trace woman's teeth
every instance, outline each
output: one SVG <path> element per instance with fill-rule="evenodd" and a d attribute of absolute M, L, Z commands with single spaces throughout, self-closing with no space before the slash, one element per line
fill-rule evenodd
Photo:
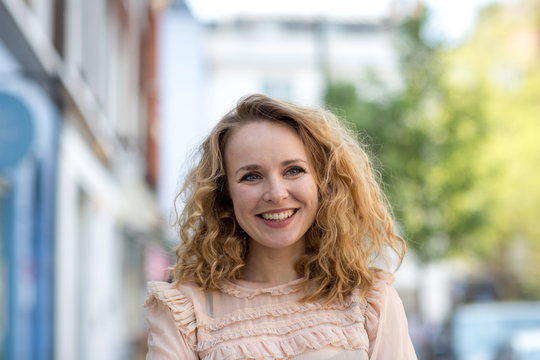
<path fill-rule="evenodd" d="M 290 209 L 292 210 L 289 210 L 277 213 L 265 213 L 261 214 L 261 217 L 266 220 L 280 221 L 284 220 L 288 218 L 294 214 L 294 210 Z"/>

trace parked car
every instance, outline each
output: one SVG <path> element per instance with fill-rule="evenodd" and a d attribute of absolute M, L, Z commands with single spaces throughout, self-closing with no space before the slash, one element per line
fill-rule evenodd
<path fill-rule="evenodd" d="M 501 350 L 496 359 L 499 360 L 540 360 L 540 328 L 521 331 L 515 334 L 502 350 Z"/>
<path fill-rule="evenodd" d="M 443 360 L 495 360 L 505 346 L 508 346 L 517 334 L 522 331 L 536 328 L 540 328 L 540 302 L 490 302 L 488 303 L 478 303 L 463 305 L 456 308 L 451 317 L 433 343 L 431 351 L 432 359 Z"/>

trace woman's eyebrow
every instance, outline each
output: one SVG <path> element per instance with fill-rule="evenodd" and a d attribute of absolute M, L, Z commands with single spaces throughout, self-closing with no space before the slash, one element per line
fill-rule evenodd
<path fill-rule="evenodd" d="M 235 174 L 236 174 L 241 171 L 248 171 L 257 170 L 261 168 L 259 165 L 253 164 L 249 164 L 244 166 L 243 166 L 236 170 Z"/>
<path fill-rule="evenodd" d="M 249 171 L 258 170 L 262 167 L 256 164 L 249 164 L 241 167 L 236 170 L 235 174 L 236 174 L 241 171 Z M 307 161 L 303 159 L 299 158 L 294 158 L 296 159 L 292 159 L 284 160 L 281 164 L 282 166 L 286 166 L 292 164 L 300 162 L 306 163 L 307 165 Z"/>
<path fill-rule="evenodd" d="M 302 162 L 307 164 L 307 161 L 301 158 L 298 158 L 294 159 L 286 160 L 281 163 L 283 167 L 294 163 Z"/>

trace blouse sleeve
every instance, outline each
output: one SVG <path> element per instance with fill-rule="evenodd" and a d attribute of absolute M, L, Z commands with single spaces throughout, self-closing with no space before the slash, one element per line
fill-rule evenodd
<path fill-rule="evenodd" d="M 195 324 L 192 307 L 190 308 L 185 298 L 179 295 L 170 297 L 174 290 L 169 287 L 172 285 L 165 283 L 149 283 L 149 289 L 150 295 L 145 304 L 147 315 L 146 319 L 148 326 L 148 352 L 146 358 L 148 360 L 164 360 L 177 359 L 196 360 L 198 357 L 192 345 L 192 338 L 194 331 L 193 325 Z"/>
<path fill-rule="evenodd" d="M 402 302 L 392 284 L 393 278 L 387 274 L 379 274 L 374 288 L 370 290 L 367 296 L 366 323 L 366 328 L 370 342 L 369 353 L 369 360 L 383 360 L 387 359 L 404 360 L 416 360 L 417 358 L 408 331 L 407 321 Z"/>

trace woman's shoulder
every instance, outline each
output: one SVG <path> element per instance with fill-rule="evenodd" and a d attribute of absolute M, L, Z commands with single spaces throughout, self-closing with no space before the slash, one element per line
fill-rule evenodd
<path fill-rule="evenodd" d="M 196 293 L 201 291 L 195 283 L 186 283 L 180 284 L 157 281 L 152 281 L 147 284 L 148 296 L 144 305 L 149 315 L 154 314 L 161 314 L 165 312 L 171 315 L 177 329 L 183 333 L 190 344 L 195 344 L 195 331 L 197 322 L 196 318 L 194 302 L 197 298 Z"/>
<path fill-rule="evenodd" d="M 365 314 L 366 323 L 365 324 L 368 335 L 371 342 L 375 337 L 380 323 L 386 312 L 389 310 L 388 305 L 401 304 L 399 296 L 393 286 L 394 278 L 392 274 L 378 270 L 375 274 L 375 279 L 374 284 L 367 292 L 365 298 L 366 303 Z"/>
<path fill-rule="evenodd" d="M 369 341 L 370 347 L 369 351 L 370 359 L 387 359 L 391 358 L 410 359 L 417 359 L 408 333 L 407 320 L 403 305 L 399 295 L 393 285 L 394 277 L 390 274 L 382 272 L 377 272 L 374 286 L 368 291 L 366 297 L 365 326 Z"/>
<path fill-rule="evenodd" d="M 145 306 L 147 306 L 154 301 L 159 301 L 168 305 L 189 302 L 193 302 L 198 297 L 197 294 L 203 291 L 201 289 L 196 283 L 192 282 L 177 283 L 175 282 L 171 283 L 162 281 L 150 281 L 147 285 L 147 293 L 148 297 Z"/>
<path fill-rule="evenodd" d="M 388 288 L 392 288 L 392 285 L 394 281 L 394 276 L 390 273 L 381 270 L 377 270 L 374 274 L 374 281 L 373 286 L 369 289 L 367 293 L 367 297 L 376 298 L 381 298 L 384 294 Z"/>
<path fill-rule="evenodd" d="M 393 287 L 394 278 L 392 274 L 382 271 L 378 271 L 374 273 L 374 278 L 373 285 L 365 293 L 364 297 L 366 301 L 368 306 L 368 310 L 374 308 L 376 309 L 380 307 L 385 303 L 386 299 Z"/>
<path fill-rule="evenodd" d="M 357 288 L 353 291 L 357 298 L 360 298 L 369 305 L 373 306 L 384 302 L 388 289 L 393 289 L 393 285 L 394 279 L 393 275 L 387 272 L 377 270 L 373 275 L 373 282 L 371 286 L 367 289 Z"/>

